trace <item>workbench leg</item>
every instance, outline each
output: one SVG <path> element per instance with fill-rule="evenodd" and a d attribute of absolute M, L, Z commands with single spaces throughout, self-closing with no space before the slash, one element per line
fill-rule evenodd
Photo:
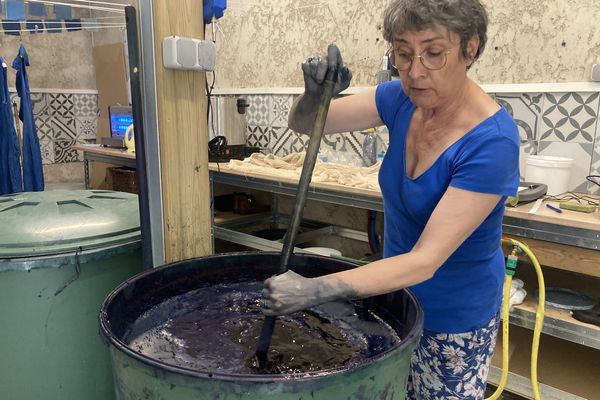
<path fill-rule="evenodd" d="M 214 255 L 215 253 L 215 245 L 214 228 L 215 224 L 214 219 L 215 215 L 214 200 L 214 181 L 212 175 L 213 174 L 209 172 L 209 192 L 210 190 L 209 196 L 210 200 L 211 226 L 211 254 Z"/>

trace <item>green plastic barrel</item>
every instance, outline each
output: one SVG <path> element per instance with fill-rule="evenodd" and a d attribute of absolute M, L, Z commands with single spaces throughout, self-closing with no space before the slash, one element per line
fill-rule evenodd
<path fill-rule="evenodd" d="M 339 399 L 366 400 L 401 400 L 405 398 L 411 355 L 418 342 L 422 331 L 423 313 L 414 296 L 406 290 L 365 300 L 365 306 L 390 325 L 403 340 L 392 348 L 357 365 L 299 375 L 227 374 L 209 370 L 201 371 L 170 365 L 138 353 L 126 344 L 127 335 L 136 320 L 150 309 L 166 300 L 199 288 L 232 281 L 261 281 L 277 272 L 280 262 L 280 253 L 229 253 L 180 262 L 142 273 L 116 288 L 105 301 L 100 316 L 101 332 L 109 343 L 118 400 L 222 400 L 231 399 L 254 400 L 335 400 Z M 356 267 L 347 262 L 319 256 L 299 254 L 292 257 L 291 264 L 295 271 L 309 277 Z"/>
<path fill-rule="evenodd" d="M 119 284 L 142 270 L 139 214 L 137 195 L 106 191 L 69 191 L 61 190 L 0 196 L 0 398 L 10 400 L 109 400 L 115 398 L 109 352 L 98 333 L 97 315 L 106 296 Z"/>

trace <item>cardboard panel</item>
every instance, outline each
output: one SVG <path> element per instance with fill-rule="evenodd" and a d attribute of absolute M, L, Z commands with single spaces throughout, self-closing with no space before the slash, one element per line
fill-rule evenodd
<path fill-rule="evenodd" d="M 129 105 L 127 82 L 127 71 L 124 56 L 124 45 L 121 43 L 117 43 L 94 47 L 93 52 L 93 56 L 96 75 L 96 85 L 98 92 L 99 118 L 98 122 L 97 141 L 99 143 L 102 137 L 110 137 L 110 130 L 108 108 L 111 105 Z M 91 169 L 92 174 L 90 180 L 92 188 L 106 188 L 110 189 L 106 180 L 106 168 L 112 166 L 102 163 L 94 162 Z"/>

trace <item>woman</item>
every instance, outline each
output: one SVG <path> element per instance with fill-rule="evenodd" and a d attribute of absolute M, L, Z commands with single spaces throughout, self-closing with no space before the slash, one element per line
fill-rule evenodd
<path fill-rule="evenodd" d="M 486 40 L 487 15 L 479 0 L 393 0 L 384 13 L 384 37 L 391 45 L 395 67 L 399 70 L 400 80 L 383 83 L 368 91 L 336 100 L 331 104 L 325 128 L 326 133 L 354 131 L 385 124 L 390 132 L 390 144 L 378 175 L 384 202 L 385 227 L 383 259 L 355 269 L 311 279 L 291 272 L 266 280 L 263 298 L 263 312 L 268 315 L 287 314 L 325 302 L 342 299 L 358 299 L 409 287 L 421 301 L 425 316 L 424 334 L 412 358 L 408 397 L 420 399 L 480 399 L 484 397 L 485 382 L 496 339 L 504 275 L 504 259 L 500 243 L 505 197 L 516 193 L 519 180 L 518 162 L 519 146 L 517 126 L 507 112 L 467 76 L 467 71 L 484 50 Z M 310 132 L 328 62 L 340 66 L 340 76 L 336 85 L 336 93 L 348 87 L 351 76 L 335 46 L 329 46 L 327 59 L 313 58 L 303 64 L 306 91 L 295 103 L 289 118 L 290 127 L 301 132 Z"/>

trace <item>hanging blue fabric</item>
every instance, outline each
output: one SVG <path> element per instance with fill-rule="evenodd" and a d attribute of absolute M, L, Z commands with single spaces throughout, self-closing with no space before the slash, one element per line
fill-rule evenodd
<path fill-rule="evenodd" d="M 28 3 L 29 15 L 34 16 L 42 17 L 46 17 L 47 13 L 46 4 L 40 3 Z"/>
<path fill-rule="evenodd" d="M 44 32 L 44 22 L 41 20 L 27 20 L 26 23 L 26 28 L 31 34 L 42 33 Z"/>
<path fill-rule="evenodd" d="M 24 46 L 21 43 L 17 57 L 13 62 L 12 67 L 17 71 L 16 78 L 16 88 L 21 101 L 19 113 L 19 117 L 23 124 L 23 183 L 24 191 L 28 192 L 33 191 L 44 191 L 44 182 L 41 151 L 34 120 L 29 83 L 27 75 L 26 68 L 29 64 L 28 56 Z"/>
<path fill-rule="evenodd" d="M 26 18 L 25 5 L 23 0 L 6 0 L 6 15 L 7 19 L 12 20 L 23 20 Z"/>
<path fill-rule="evenodd" d="M 3 20 L 2 23 L 2 27 L 4 31 L 4 33 L 8 35 L 19 36 L 20 34 L 21 26 L 20 21 L 7 20 Z"/>
<path fill-rule="evenodd" d="M 8 89 L 7 72 L 7 67 L 4 59 L 0 56 L 0 158 L 0 195 L 14 193 L 22 191 L 22 182 L 20 160 L 20 146 L 14 124 L 14 117 Z"/>
<path fill-rule="evenodd" d="M 54 11 L 56 19 L 63 20 L 71 19 L 72 17 L 72 11 L 70 6 L 64 5 L 54 5 Z"/>
<path fill-rule="evenodd" d="M 64 22 L 67 32 L 78 31 L 82 30 L 82 28 L 81 19 L 68 19 L 64 21 Z"/>
<path fill-rule="evenodd" d="M 62 20 L 50 19 L 46 19 L 45 21 L 46 29 L 48 33 L 62 33 L 62 28 L 63 22 Z"/>

